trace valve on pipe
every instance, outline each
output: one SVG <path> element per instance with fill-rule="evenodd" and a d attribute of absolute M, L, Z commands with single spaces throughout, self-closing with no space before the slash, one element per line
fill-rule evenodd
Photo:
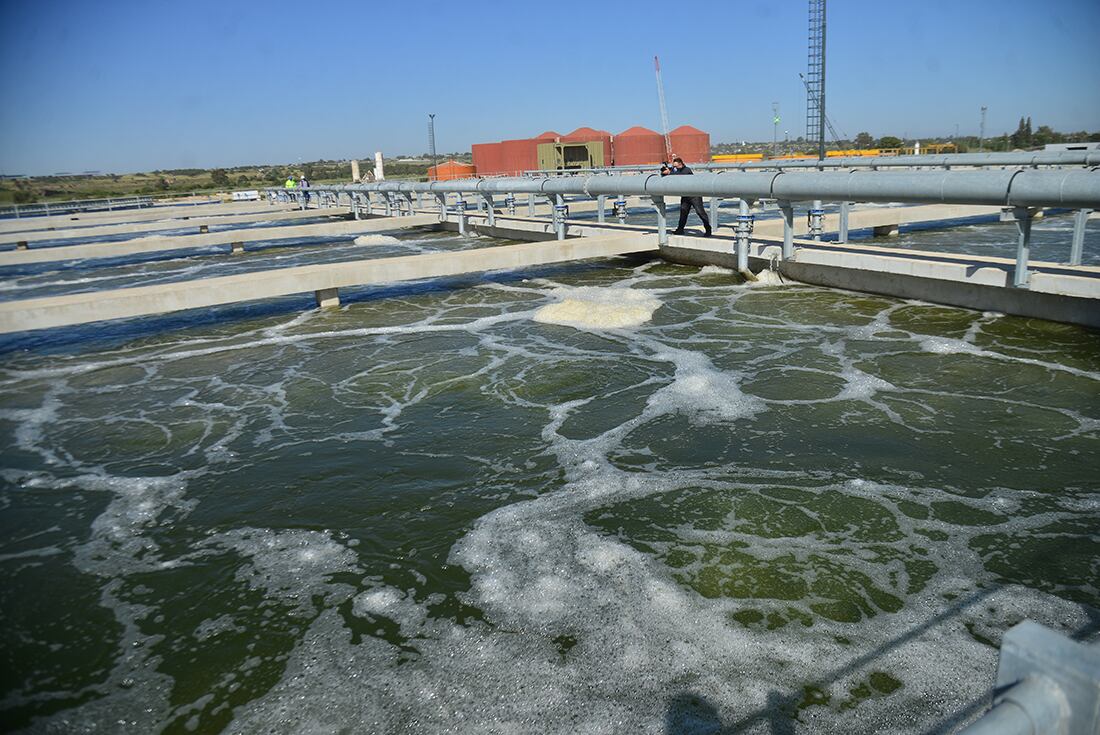
<path fill-rule="evenodd" d="M 750 236 L 754 229 L 754 216 L 750 211 L 750 205 L 747 200 L 741 199 L 739 207 L 739 213 L 735 221 L 736 252 L 738 272 L 749 281 L 754 281 L 758 280 L 749 267 L 748 256 Z"/>
<path fill-rule="evenodd" d="M 555 204 L 553 210 L 554 210 L 554 214 L 553 218 L 555 225 L 568 219 L 569 209 L 568 205 L 562 204 Z"/>
<path fill-rule="evenodd" d="M 513 194 L 509 193 L 505 198 L 505 203 L 509 216 L 515 216 L 516 212 L 516 200 Z"/>
<path fill-rule="evenodd" d="M 622 198 L 617 198 L 614 203 L 614 213 L 620 224 L 625 224 L 627 217 L 627 204 L 626 200 Z"/>
<path fill-rule="evenodd" d="M 751 214 L 739 214 L 736 219 L 736 224 L 735 229 L 736 235 L 739 239 L 743 237 L 747 239 L 754 232 L 754 223 L 755 217 Z"/>
<path fill-rule="evenodd" d="M 818 205 L 809 210 L 807 214 L 807 221 L 809 233 L 812 239 L 819 241 L 822 239 L 822 235 L 824 231 L 824 219 L 825 211 Z"/>
<path fill-rule="evenodd" d="M 552 216 L 553 227 L 557 235 L 557 239 L 561 240 L 565 238 L 565 228 L 569 210 L 567 205 L 561 202 L 560 195 L 557 199 L 559 203 L 555 203 L 553 207 Z"/>

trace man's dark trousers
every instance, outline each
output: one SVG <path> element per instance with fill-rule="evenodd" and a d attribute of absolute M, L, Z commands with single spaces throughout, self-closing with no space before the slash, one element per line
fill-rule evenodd
<path fill-rule="evenodd" d="M 710 236 L 711 232 L 711 228 L 708 216 L 704 206 L 702 197 L 682 197 L 680 201 L 680 209 L 679 222 L 674 234 L 683 234 L 684 230 L 690 212 L 693 208 L 704 225 L 706 235 Z"/>

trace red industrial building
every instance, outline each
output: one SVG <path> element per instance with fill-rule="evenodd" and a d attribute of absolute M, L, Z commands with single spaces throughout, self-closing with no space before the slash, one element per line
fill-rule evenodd
<path fill-rule="evenodd" d="M 569 144 L 602 143 L 603 166 L 627 166 L 659 163 L 667 158 L 663 136 L 646 128 L 635 126 L 617 135 L 588 127 L 581 127 L 563 136 L 551 130 L 533 138 L 508 140 L 494 143 L 481 143 L 472 145 L 473 161 L 478 176 L 511 175 L 539 169 L 538 145 L 546 143 Z M 673 152 L 689 163 L 710 161 L 710 147 L 709 134 L 691 126 L 685 125 L 671 131 L 670 136 Z"/>
<path fill-rule="evenodd" d="M 471 178 L 475 175 L 476 169 L 471 165 L 450 160 L 428 168 L 428 177 L 429 181 L 444 181 Z"/>

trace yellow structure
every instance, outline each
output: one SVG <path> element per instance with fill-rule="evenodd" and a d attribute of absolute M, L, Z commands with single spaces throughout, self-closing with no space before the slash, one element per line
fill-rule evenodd
<path fill-rule="evenodd" d="M 765 154 L 761 153 L 749 153 L 747 154 L 727 154 L 713 155 L 711 158 L 712 162 L 738 162 L 763 160 Z"/>

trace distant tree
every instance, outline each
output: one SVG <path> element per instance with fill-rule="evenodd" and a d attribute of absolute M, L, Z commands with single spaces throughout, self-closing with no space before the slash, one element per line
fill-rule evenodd
<path fill-rule="evenodd" d="M 308 163 L 303 166 L 303 174 L 306 178 L 308 180 L 312 181 L 314 178 L 315 167 L 312 163 Z"/>
<path fill-rule="evenodd" d="M 229 186 L 230 182 L 227 172 L 224 169 L 218 168 L 211 171 L 211 178 L 212 182 L 215 186 L 224 187 Z"/>
<path fill-rule="evenodd" d="M 242 174 L 237 178 L 236 185 L 239 187 L 246 187 L 250 185 L 250 180 L 247 175 Z"/>
<path fill-rule="evenodd" d="M 1041 125 L 1034 134 L 1032 140 L 1033 145 L 1038 146 L 1044 146 L 1048 144 L 1062 142 L 1063 136 L 1057 132 L 1053 131 L 1051 127 L 1046 125 Z"/>
<path fill-rule="evenodd" d="M 170 182 L 163 176 L 158 178 L 156 186 L 159 189 L 163 191 L 170 189 Z"/>
<path fill-rule="evenodd" d="M 1029 148 L 1034 144 L 1033 140 L 1034 136 L 1030 117 L 1021 117 L 1016 132 L 1011 135 L 1011 144 L 1013 148 Z"/>
<path fill-rule="evenodd" d="M 884 136 L 878 140 L 878 148 L 899 148 L 903 146 L 903 141 L 894 136 Z"/>
<path fill-rule="evenodd" d="M 861 149 L 874 147 L 874 138 L 867 132 L 859 132 L 855 138 L 855 143 L 856 147 Z"/>
<path fill-rule="evenodd" d="M 20 189 L 13 192 L 13 202 L 16 204 L 22 204 L 31 202 L 36 199 L 35 195 L 32 191 Z"/>

